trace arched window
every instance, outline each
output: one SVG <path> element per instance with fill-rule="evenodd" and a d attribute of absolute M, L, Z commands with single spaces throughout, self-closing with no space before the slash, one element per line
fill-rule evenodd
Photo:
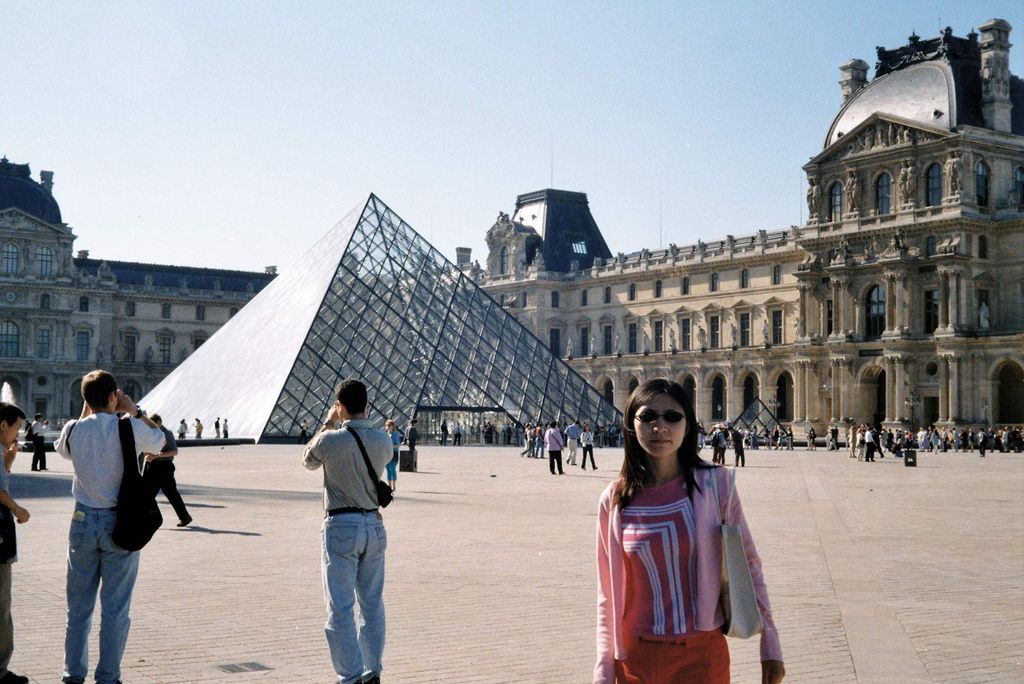
<path fill-rule="evenodd" d="M 925 256 L 928 257 L 934 256 L 937 252 L 937 239 L 934 235 L 926 237 L 925 252 Z"/>
<path fill-rule="evenodd" d="M 40 296 L 40 309 L 45 310 L 51 309 L 51 296 L 45 293 Z"/>
<path fill-rule="evenodd" d="M 39 276 L 49 276 L 53 274 L 53 252 L 51 248 L 43 246 L 39 248 L 37 254 L 37 271 Z"/>
<path fill-rule="evenodd" d="M 865 333 L 867 338 L 872 339 L 876 339 L 880 337 L 885 327 L 885 300 L 884 291 L 881 286 L 875 285 L 868 291 L 866 302 L 866 320 Z"/>
<path fill-rule="evenodd" d="M 502 275 L 508 274 L 509 270 L 509 250 L 507 246 L 503 246 L 500 252 L 500 257 L 499 274 Z"/>
<path fill-rule="evenodd" d="M 694 378 L 692 376 L 688 376 L 682 384 L 684 392 L 690 400 L 691 404 L 694 403 L 695 397 L 695 391 L 696 387 Z"/>
<path fill-rule="evenodd" d="M 550 291 L 550 302 L 551 308 L 559 308 L 560 304 L 560 295 L 558 291 Z"/>
<path fill-rule="evenodd" d="M 779 264 L 773 266 L 772 273 L 772 285 L 780 285 L 782 280 L 782 268 Z"/>
<path fill-rule="evenodd" d="M 829 218 L 830 222 L 837 222 L 841 220 L 843 205 L 843 184 L 837 181 L 830 186 L 829 197 Z"/>
<path fill-rule="evenodd" d="M 743 392 L 743 408 L 746 409 L 753 401 L 759 397 L 759 390 L 757 377 L 753 374 L 749 374 L 744 381 Z"/>
<path fill-rule="evenodd" d="M 714 292 L 718 291 L 719 285 L 719 277 L 716 271 L 710 274 L 710 291 Z"/>
<path fill-rule="evenodd" d="M 681 295 L 688 295 L 690 292 L 690 278 L 687 276 L 683 276 L 681 283 Z"/>
<path fill-rule="evenodd" d="M 635 377 L 631 377 L 628 384 L 628 390 L 631 395 L 636 389 L 640 385 L 639 380 Z"/>
<path fill-rule="evenodd" d="M 604 382 L 602 390 L 602 394 L 608 403 L 613 403 L 614 391 L 614 387 L 612 381 L 609 379 Z"/>
<path fill-rule="evenodd" d="M 988 259 L 988 247 L 987 236 L 983 235 L 979 235 L 978 240 L 978 257 L 984 259 Z"/>
<path fill-rule="evenodd" d="M 929 206 L 940 206 L 942 195 L 942 168 L 937 162 L 929 167 L 927 173 L 926 204 Z"/>
<path fill-rule="evenodd" d="M 1017 167 L 1014 172 L 1013 188 L 1018 206 L 1024 206 L 1024 167 Z"/>
<path fill-rule="evenodd" d="M 0 269 L 4 273 L 17 273 L 19 268 L 19 250 L 14 244 L 8 243 L 3 246 L 2 253 L 2 266 Z"/>
<path fill-rule="evenodd" d="M 981 207 L 987 207 L 989 204 L 989 170 L 985 162 L 979 161 L 976 166 L 976 192 L 977 204 Z"/>
<path fill-rule="evenodd" d="M 875 185 L 875 202 L 878 215 L 886 215 L 890 213 L 891 209 L 891 189 L 892 181 L 891 176 L 887 173 L 882 173 L 877 179 Z"/>
<path fill-rule="evenodd" d="M 749 269 L 742 269 L 740 276 L 740 285 L 741 289 L 749 288 L 750 282 Z"/>
<path fill-rule="evenodd" d="M 0 322 L 0 357 L 4 357 L 11 358 L 19 356 L 20 344 L 20 331 L 18 327 L 15 323 L 8 321 Z"/>
<path fill-rule="evenodd" d="M 658 298 L 662 297 L 663 285 L 662 280 L 655 280 L 654 289 L 654 297 Z"/>
<path fill-rule="evenodd" d="M 711 399 L 712 403 L 711 408 L 711 416 L 713 420 L 720 420 L 724 419 L 725 413 L 725 387 L 723 378 L 717 375 L 712 384 L 712 388 Z"/>

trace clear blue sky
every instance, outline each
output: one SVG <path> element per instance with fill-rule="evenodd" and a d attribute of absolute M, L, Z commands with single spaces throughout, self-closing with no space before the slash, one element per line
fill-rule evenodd
<path fill-rule="evenodd" d="M 511 211 L 517 194 L 552 186 L 557 188 L 588 192 L 591 208 L 613 252 L 659 246 L 659 215 L 664 241 L 682 244 L 798 224 L 805 208 L 802 164 L 818 151 L 840 101 L 838 65 L 855 56 L 874 65 L 876 44 L 896 48 L 913 31 L 928 39 L 950 24 L 959 37 L 993 16 L 1014 24 L 1011 71 L 1024 76 L 1024 13 L 1021 2 L 722 2 L 658 3 L 442 2 L 21 2 L 4 4 L 0 122 L 0 155 L 55 172 L 55 193 L 80 248 L 102 258 L 249 269 L 288 265 L 372 190 L 450 257 L 456 246 L 469 246 L 481 262 L 485 255 L 484 235 L 499 211 Z"/>

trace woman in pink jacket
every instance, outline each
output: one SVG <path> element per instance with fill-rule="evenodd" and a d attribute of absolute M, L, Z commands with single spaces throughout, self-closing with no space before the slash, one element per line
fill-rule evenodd
<path fill-rule="evenodd" d="M 718 602 L 721 589 L 721 523 L 723 515 L 742 528 L 742 539 L 764 625 L 760 643 L 763 683 L 779 683 L 785 674 L 778 634 L 773 621 L 760 561 L 744 519 L 739 497 L 734 495 L 728 512 L 715 492 L 728 492 L 727 471 L 704 462 L 698 457 L 696 421 L 692 404 L 679 383 L 658 379 L 645 382 L 629 396 L 624 419 L 625 459 L 618 478 L 601 494 L 597 535 L 599 587 L 598 591 L 597 658 L 593 679 L 596 684 L 650 684 L 684 682 L 723 684 L 730 682 L 728 645 L 721 629 L 725 620 Z"/>

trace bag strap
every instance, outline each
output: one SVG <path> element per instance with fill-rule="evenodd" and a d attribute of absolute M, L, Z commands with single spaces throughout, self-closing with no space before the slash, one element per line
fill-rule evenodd
<path fill-rule="evenodd" d="M 119 439 L 121 446 L 125 472 L 124 476 L 130 479 L 141 479 L 142 475 L 138 458 L 135 447 L 134 435 L 130 416 L 125 416 L 118 419 L 118 429 Z M 129 471 L 134 474 L 129 476 Z"/>
<path fill-rule="evenodd" d="M 715 471 L 712 472 L 712 487 L 714 490 L 722 525 L 728 525 L 728 514 L 731 509 L 732 498 L 735 487 L 735 483 L 736 473 L 735 469 L 730 469 L 726 466 L 720 466 L 727 471 L 727 475 L 729 482 L 729 486 L 727 503 L 727 507 L 723 510 L 718 485 L 718 477 Z"/>
<path fill-rule="evenodd" d="M 374 471 L 371 462 L 361 439 L 354 429 L 350 427 L 346 427 L 346 431 L 353 436 L 361 453 L 368 473 L 375 486 L 378 481 L 379 483 L 379 478 Z"/>

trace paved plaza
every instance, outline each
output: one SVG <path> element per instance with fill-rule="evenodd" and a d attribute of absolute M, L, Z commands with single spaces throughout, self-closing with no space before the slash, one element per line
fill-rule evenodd
<path fill-rule="evenodd" d="M 1019 682 L 1024 680 L 1024 455 L 921 454 L 917 469 L 888 457 L 873 464 L 853 461 L 843 452 L 751 451 L 738 479 L 748 519 L 761 552 L 791 682 Z M 573 683 L 589 681 L 594 655 L 596 500 L 621 463 L 620 450 L 597 449 L 598 472 L 567 467 L 565 477 L 550 477 L 547 462 L 521 458 L 513 447 L 421 448 L 418 473 L 400 473 L 398 499 L 384 512 L 389 536 L 386 600 L 388 619 L 384 682 L 486 682 Z M 322 629 L 324 614 L 320 576 L 321 473 L 303 469 L 299 445 L 184 448 L 177 460 L 180 487 L 196 524 L 179 530 L 170 507 L 165 505 L 165 526 L 144 552 L 132 613 L 133 623 L 124 664 L 125 684 L 193 682 L 331 682 L 333 678 Z M 20 530 L 20 559 L 14 569 L 15 668 L 37 682 L 58 682 L 62 662 L 66 536 L 72 508 L 69 464 L 51 453 L 49 473 L 28 473 L 31 455 L 22 453 L 14 467 L 11 491 L 33 516 Z M 731 642 L 734 682 L 760 682 L 756 639 Z M 94 624 L 90 665 L 94 666 L 98 624 Z"/>

